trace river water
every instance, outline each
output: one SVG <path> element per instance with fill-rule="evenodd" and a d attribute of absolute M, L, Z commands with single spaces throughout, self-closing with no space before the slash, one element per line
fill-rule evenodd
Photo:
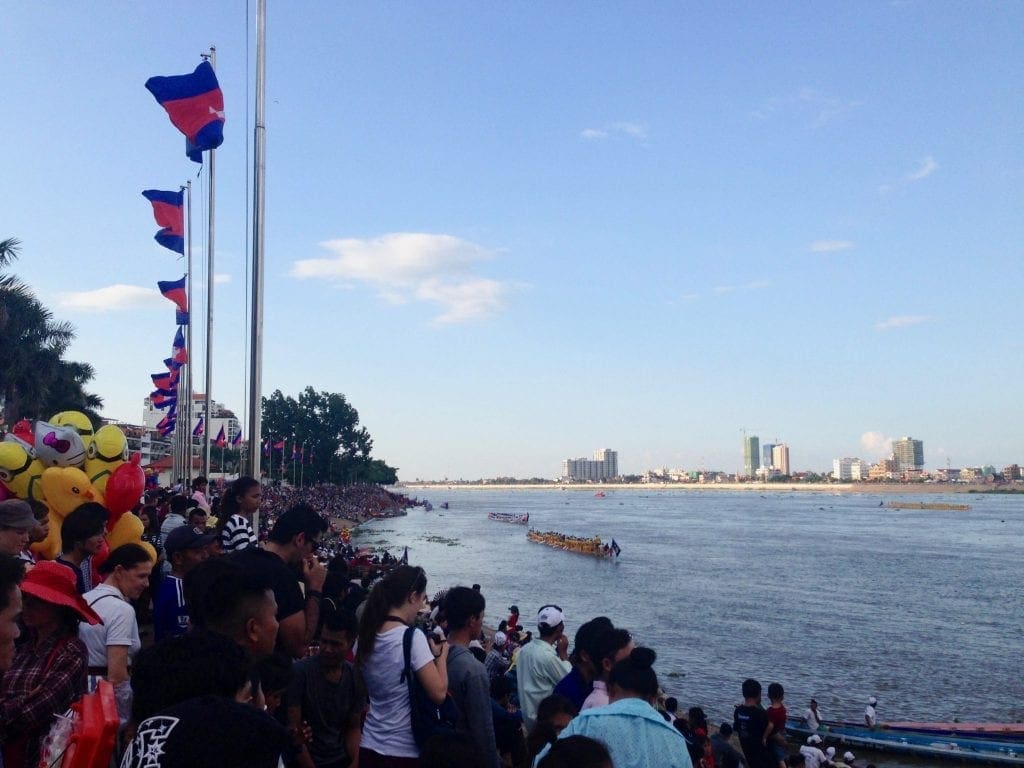
<path fill-rule="evenodd" d="M 529 629 L 540 605 L 551 602 L 564 608 L 570 638 L 580 623 L 602 613 L 659 653 L 656 668 L 664 688 L 684 707 L 702 705 L 713 723 L 730 718 L 744 677 L 783 683 L 790 713 L 801 713 L 812 695 L 827 718 L 861 720 L 867 697 L 876 695 L 881 720 L 1021 721 L 1024 712 L 1024 497 L 971 494 L 922 497 L 929 502 L 971 503 L 969 512 L 892 510 L 879 505 L 888 500 L 918 500 L 912 496 L 794 492 L 773 493 L 629 489 L 609 491 L 603 500 L 584 490 L 488 490 L 433 488 L 417 493 L 435 504 L 432 513 L 416 507 L 405 517 L 368 523 L 357 531 L 356 543 L 409 549 L 410 561 L 427 569 L 430 593 L 449 585 L 479 583 L 488 602 L 487 621 L 494 626 L 516 602 Z M 623 550 L 617 561 L 604 561 L 527 542 L 525 527 L 488 521 L 487 511 L 529 512 L 532 527 L 616 540 Z"/>

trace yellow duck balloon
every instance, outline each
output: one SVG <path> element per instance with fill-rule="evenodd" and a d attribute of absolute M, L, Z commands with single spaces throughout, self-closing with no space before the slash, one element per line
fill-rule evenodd
<path fill-rule="evenodd" d="M 60 515 L 62 519 L 81 504 L 92 501 L 104 504 L 103 495 L 93 487 L 85 473 L 76 467 L 51 467 L 43 471 L 41 481 L 46 501 L 50 509 Z"/>
<path fill-rule="evenodd" d="M 108 545 L 111 551 L 124 544 L 136 544 L 141 546 L 149 553 L 151 560 L 155 563 L 157 559 L 157 554 L 155 548 L 147 542 L 142 541 L 142 535 L 144 531 L 144 526 L 140 518 L 132 513 L 128 512 L 121 515 L 108 535 Z"/>
<path fill-rule="evenodd" d="M 6 440 L 0 443 L 0 481 L 16 498 L 27 499 L 31 498 L 41 501 L 46 501 L 40 479 L 45 467 L 20 441 Z"/>
<path fill-rule="evenodd" d="M 107 481 L 115 469 L 126 462 L 128 458 L 128 443 L 126 437 L 121 429 L 113 425 L 105 425 L 95 432 L 91 442 L 87 444 L 87 450 L 84 465 L 84 470 L 93 487 L 105 495 Z"/>

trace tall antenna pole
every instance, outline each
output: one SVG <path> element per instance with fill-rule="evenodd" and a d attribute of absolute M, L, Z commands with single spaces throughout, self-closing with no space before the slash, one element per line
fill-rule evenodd
<path fill-rule="evenodd" d="M 254 153 L 253 228 L 251 320 L 250 334 L 249 409 L 249 474 L 259 481 L 262 437 L 261 410 L 263 325 L 264 259 L 265 183 L 265 86 L 266 64 L 266 0 L 257 0 Z M 258 511 L 253 519 L 253 528 L 259 532 Z"/>
<path fill-rule="evenodd" d="M 185 387 L 184 410 L 182 414 L 185 424 L 185 430 L 182 443 L 184 464 L 184 475 L 187 486 L 191 488 L 192 472 L 192 440 L 191 436 L 193 405 L 192 364 L 190 359 L 185 365 L 185 375 L 179 378 L 184 379 Z M 188 355 L 192 355 L 192 329 L 194 317 L 193 291 L 192 212 L 192 184 L 190 180 L 186 183 L 187 203 L 187 302 L 189 310 L 189 323 L 186 329 L 186 350 Z M 182 400 L 179 396 L 178 404 L 182 406 Z"/>
<path fill-rule="evenodd" d="M 205 418 L 203 439 L 203 475 L 209 478 L 211 463 L 211 442 L 210 438 L 212 410 L 212 345 L 215 245 L 215 149 L 210 149 L 208 158 L 209 200 L 207 244 L 207 272 L 206 281 L 207 296 L 205 379 Z M 203 58 L 209 58 L 212 67 L 216 70 L 216 48 L 211 45 L 209 54 L 203 54 Z"/>

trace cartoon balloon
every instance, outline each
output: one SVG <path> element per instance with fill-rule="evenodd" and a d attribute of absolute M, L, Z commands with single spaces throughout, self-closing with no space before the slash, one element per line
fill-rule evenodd
<path fill-rule="evenodd" d="M 105 494 L 106 506 L 110 513 L 110 519 L 108 523 L 108 530 L 112 529 L 113 525 L 120 516 L 138 503 L 145 488 L 145 474 L 140 465 L 140 459 L 137 453 L 132 457 L 132 461 L 122 464 L 116 468 L 107 480 Z"/>
<path fill-rule="evenodd" d="M 121 429 L 113 425 L 105 425 L 96 431 L 92 441 L 88 446 L 84 465 L 84 469 L 94 487 L 106 495 L 106 485 L 112 472 L 126 461 L 128 457 L 128 446 L 126 437 Z"/>
<path fill-rule="evenodd" d="M 54 425 L 43 421 L 36 421 L 35 426 L 35 434 L 34 447 L 36 455 L 46 467 L 76 467 L 81 465 L 85 457 L 85 448 L 82 438 L 74 427 Z"/>
<path fill-rule="evenodd" d="M 122 545 L 130 543 L 137 544 L 141 544 L 141 537 L 144 531 L 144 526 L 140 518 L 133 514 L 123 514 L 118 520 L 108 535 L 107 539 L 110 549 L 113 550 Z"/>
<path fill-rule="evenodd" d="M 61 552 L 61 528 L 63 521 L 63 517 L 51 509 L 48 514 L 48 535 L 44 540 L 31 544 L 30 547 L 31 551 L 38 557 L 51 560 L 55 559 Z"/>
<path fill-rule="evenodd" d="M 41 483 L 46 502 L 51 509 L 63 517 L 83 503 L 93 501 L 103 504 L 104 499 L 101 493 L 94 489 L 83 471 L 74 467 L 53 467 L 43 470 Z"/>
<path fill-rule="evenodd" d="M 34 443 L 34 432 L 31 423 L 26 419 L 20 419 L 14 426 L 11 434 L 16 438 L 24 442 L 27 446 L 31 447 Z"/>
<path fill-rule="evenodd" d="M 27 450 L 23 442 L 17 439 L 5 440 L 0 445 L 0 481 L 16 497 L 25 499 L 32 498 L 43 501 L 44 493 L 40 481 L 44 468 L 43 464 L 31 454 L 31 449 Z"/>
<path fill-rule="evenodd" d="M 64 411 L 56 414 L 49 420 L 51 424 L 59 426 L 69 426 L 74 428 L 82 438 L 86 450 L 93 438 L 94 432 L 93 425 L 89 419 L 85 414 L 78 411 Z"/>
<path fill-rule="evenodd" d="M 7 487 L 0 482 L 0 502 L 9 498 L 13 498 L 13 494 L 6 488 Z"/>

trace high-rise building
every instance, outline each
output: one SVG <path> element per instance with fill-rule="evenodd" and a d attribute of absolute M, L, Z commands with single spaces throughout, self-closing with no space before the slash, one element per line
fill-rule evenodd
<path fill-rule="evenodd" d="M 772 467 L 777 470 L 782 476 L 786 476 L 790 475 L 790 462 L 788 446 L 784 444 L 778 444 L 772 446 Z"/>
<path fill-rule="evenodd" d="M 870 466 L 868 463 L 858 458 L 833 459 L 833 479 L 841 481 L 863 480 L 867 479 Z"/>
<path fill-rule="evenodd" d="M 758 436 L 745 436 L 743 442 L 744 470 L 744 476 L 748 478 L 754 477 L 760 467 L 760 448 Z"/>
<path fill-rule="evenodd" d="M 892 450 L 893 456 L 897 463 L 897 468 L 899 472 L 910 470 L 922 470 L 924 466 L 923 440 L 915 440 L 910 437 L 905 437 L 892 441 Z"/>
<path fill-rule="evenodd" d="M 593 452 L 593 459 L 579 458 L 563 460 L 561 476 L 564 480 L 585 481 L 600 481 L 610 479 L 618 476 L 618 465 L 617 452 L 609 449 L 600 449 Z"/>
<path fill-rule="evenodd" d="M 772 455 L 775 444 L 767 443 L 761 446 L 762 454 L 762 467 L 768 469 L 773 467 Z"/>

